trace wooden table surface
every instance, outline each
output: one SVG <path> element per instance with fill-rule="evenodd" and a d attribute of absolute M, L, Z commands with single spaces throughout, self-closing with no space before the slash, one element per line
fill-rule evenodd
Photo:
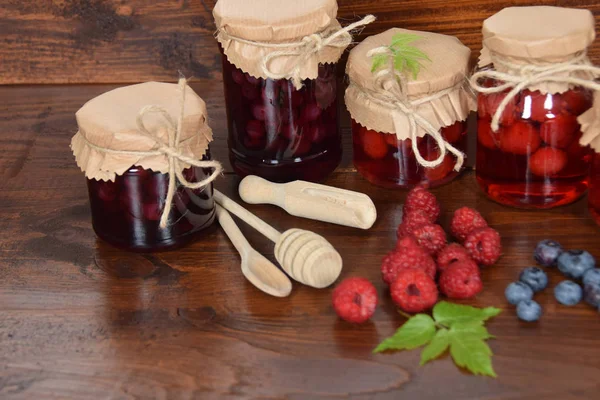
<path fill-rule="evenodd" d="M 600 258 L 599 229 L 591 220 L 584 199 L 570 206 L 548 211 L 528 212 L 497 205 L 480 194 L 471 171 L 447 186 L 434 190 L 444 206 L 443 223 L 447 228 L 451 211 L 464 205 L 477 208 L 503 236 L 504 254 L 497 266 L 483 270 L 484 292 L 468 304 L 501 307 L 505 311 L 489 323 L 489 329 L 498 339 L 490 341 L 498 379 L 475 377 L 456 368 L 448 356 L 419 368 L 419 351 L 373 355 L 372 349 L 404 322 L 396 312 L 378 272 L 382 256 L 393 246 L 405 192 L 380 189 L 369 184 L 350 167 L 347 122 L 344 129 L 346 154 L 342 166 L 325 183 L 370 194 L 380 215 L 372 230 L 364 231 L 295 218 L 271 206 L 247 207 L 280 229 L 299 227 L 321 233 L 339 250 L 345 262 L 342 277 L 363 276 L 374 282 L 382 299 L 371 323 L 355 327 L 337 319 L 331 305 L 331 289 L 318 290 L 295 284 L 290 298 L 274 299 L 253 288 L 239 272 L 239 257 L 223 232 L 216 228 L 201 240 L 179 251 L 146 255 L 126 254 L 98 240 L 92 231 L 84 176 L 76 166 L 67 144 L 76 129 L 74 113 L 85 101 L 115 86 L 87 85 L 78 86 L 0 86 L 0 370 L 0 398 L 5 399 L 413 399 L 598 399 L 600 395 L 600 314 L 584 304 L 569 308 L 557 304 L 550 289 L 536 297 L 545 309 L 540 323 L 520 323 L 503 298 L 504 287 L 532 262 L 532 249 L 540 239 L 553 238 L 570 248 L 584 248 Z M 206 79 L 193 86 L 206 100 L 217 139 L 212 149 L 217 159 L 226 160 L 224 115 L 221 83 Z M 273 258 L 273 245 L 245 226 L 241 227 L 258 250 Z M 216 183 L 219 189 L 237 199 L 237 177 L 229 172 Z M 557 271 L 550 271 L 551 288 L 561 279 Z"/>

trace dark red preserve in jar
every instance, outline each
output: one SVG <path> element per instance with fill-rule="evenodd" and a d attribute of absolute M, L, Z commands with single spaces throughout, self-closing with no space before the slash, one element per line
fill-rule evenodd
<path fill-rule="evenodd" d="M 228 123 L 229 158 L 234 169 L 239 175 L 258 175 L 271 181 L 282 182 L 297 180 L 321 181 L 337 167 L 341 159 L 341 142 L 338 117 L 338 105 L 336 72 L 338 60 L 352 40 L 350 29 L 372 22 L 375 18 L 370 16 L 343 29 L 336 19 L 338 9 L 336 0 L 312 0 L 283 2 L 272 0 L 218 0 L 213 11 L 218 32 L 216 36 L 220 46 L 223 60 L 223 76 Z"/>
<path fill-rule="evenodd" d="M 77 113 L 79 132 L 73 137 L 71 145 L 78 164 L 86 174 L 93 228 L 98 237 L 115 246 L 128 250 L 146 252 L 177 248 L 199 237 L 204 230 L 211 226 L 215 218 L 212 182 L 221 170 L 220 164 L 211 160 L 208 148 L 212 133 L 206 122 L 206 105 L 182 80 L 178 85 L 155 82 L 125 87 L 108 92 L 89 101 Z M 179 119 L 183 108 L 183 117 Z"/>

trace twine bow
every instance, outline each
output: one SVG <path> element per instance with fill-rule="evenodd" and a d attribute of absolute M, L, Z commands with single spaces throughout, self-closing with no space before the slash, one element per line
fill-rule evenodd
<path fill-rule="evenodd" d="M 587 79 L 573 76 L 572 73 L 587 72 L 594 77 L 600 77 L 600 68 L 593 66 L 590 62 L 585 51 L 579 53 L 570 60 L 560 63 L 538 65 L 530 64 L 523 65 L 515 63 L 506 58 L 490 52 L 493 64 L 501 66 L 513 72 L 509 73 L 492 70 L 481 70 L 472 75 L 470 82 L 472 88 L 476 91 L 484 94 L 499 93 L 511 89 L 499 104 L 491 122 L 491 128 L 495 133 L 499 128 L 499 120 L 508 104 L 513 100 L 518 93 L 532 85 L 543 83 L 563 83 L 588 88 L 600 92 L 600 85 L 591 78 Z M 484 87 L 479 82 L 487 78 L 505 82 L 496 87 Z M 569 73 L 566 77 L 561 74 Z"/>
<path fill-rule="evenodd" d="M 178 85 L 181 92 L 179 115 L 176 123 L 163 107 L 152 105 L 145 106 L 139 112 L 136 119 L 138 129 L 140 134 L 154 141 L 157 147 L 153 150 L 144 151 L 116 150 L 97 146 L 85 139 L 88 145 L 98 151 L 104 153 L 125 155 L 146 156 L 167 155 L 169 164 L 168 172 L 169 181 L 165 205 L 160 220 L 160 228 L 166 228 L 178 182 L 185 187 L 193 190 L 202 188 L 214 181 L 223 169 L 220 163 L 212 160 L 200 161 L 195 158 L 184 155 L 180 150 L 180 139 L 182 131 L 185 108 L 185 101 L 187 82 L 185 78 L 180 78 Z M 144 122 L 144 118 L 151 113 L 158 113 L 169 123 L 168 136 L 168 144 L 147 129 Z M 210 176 L 198 182 L 190 182 L 183 176 L 181 162 L 200 168 L 210 168 L 214 169 Z"/>
<path fill-rule="evenodd" d="M 329 47 L 340 48 L 344 49 L 350 45 L 352 41 L 351 31 L 359 27 L 367 25 L 375 21 L 377 17 L 369 15 L 359 21 L 337 30 L 329 30 L 322 33 L 317 33 L 306 36 L 299 42 L 277 43 L 267 43 L 248 40 L 233 36 L 222 30 L 218 34 L 227 40 L 232 40 L 258 47 L 280 49 L 288 49 L 271 52 L 261 59 L 261 70 L 266 77 L 272 79 L 291 79 L 294 86 L 297 90 L 301 89 L 302 85 L 301 69 L 310 58 L 324 48 Z M 280 73 L 273 71 L 270 67 L 272 60 L 283 57 L 291 57 L 296 58 L 286 70 Z"/>
<path fill-rule="evenodd" d="M 388 67 L 379 71 L 375 75 L 375 83 L 376 91 L 361 89 L 373 102 L 387 108 L 393 108 L 392 115 L 395 131 L 399 132 L 404 129 L 402 116 L 407 116 L 409 123 L 409 135 L 411 139 L 412 149 L 419 164 L 424 167 L 431 168 L 438 166 L 443 162 L 447 152 L 452 153 L 457 159 L 454 169 L 459 172 L 464 162 L 465 155 L 445 140 L 440 133 L 428 120 L 418 113 L 416 109 L 421 105 L 443 97 L 454 91 L 464 83 L 462 82 L 455 86 L 435 93 L 429 96 L 412 101 L 408 97 L 406 80 L 403 74 L 395 70 L 391 50 L 386 46 L 373 49 L 367 53 L 368 58 L 380 54 L 388 54 Z M 434 138 L 440 151 L 439 157 L 435 160 L 429 161 L 423 158 L 417 145 L 417 127 L 421 127 L 426 133 Z"/>

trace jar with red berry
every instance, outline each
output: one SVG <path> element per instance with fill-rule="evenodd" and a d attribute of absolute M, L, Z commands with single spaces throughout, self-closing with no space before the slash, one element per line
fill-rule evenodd
<path fill-rule="evenodd" d="M 580 198 L 587 190 L 591 150 L 580 145 L 581 131 L 578 117 L 592 106 L 593 92 L 598 85 L 593 80 L 600 70 L 591 64 L 585 52 L 595 37 L 593 14 L 586 10 L 542 6 L 506 8 L 483 22 L 483 48 L 479 61 L 479 70 L 471 77 L 471 85 L 478 93 L 478 130 L 476 172 L 477 180 L 484 193 L 497 202 L 521 208 L 548 208 L 568 204 Z"/>
<path fill-rule="evenodd" d="M 581 146 L 590 146 L 593 153 L 589 179 L 589 190 L 588 197 L 589 209 L 594 220 L 600 226 L 600 91 L 595 91 L 594 103 L 592 108 L 581 115 L 577 120 L 580 122 L 583 134 L 580 141 Z"/>
<path fill-rule="evenodd" d="M 475 110 L 475 100 L 468 87 L 468 77 L 470 50 L 454 37 L 427 32 L 411 31 L 403 29 L 391 29 L 383 33 L 369 37 L 351 51 L 347 66 L 347 72 L 350 83 L 345 96 L 346 105 L 352 117 L 353 147 L 353 159 L 355 167 L 370 182 L 380 186 L 394 188 L 408 188 L 419 185 L 433 187 L 441 185 L 454 179 L 461 170 L 465 157 L 467 142 L 466 120 L 471 110 Z"/>
<path fill-rule="evenodd" d="M 351 29 L 371 23 L 375 18 L 370 16 L 343 29 L 337 20 L 337 0 L 314 0 L 283 2 L 279 0 L 218 0 L 213 11 L 218 31 L 217 38 L 222 53 L 224 86 L 229 135 L 228 139 L 230 160 L 234 170 L 240 175 L 257 175 L 272 181 L 281 182 L 296 180 L 321 181 L 337 167 L 341 159 L 341 142 L 339 126 L 336 70 L 338 60 L 352 40 Z"/>
<path fill-rule="evenodd" d="M 222 169 L 219 163 L 210 159 L 209 143 L 212 139 L 212 132 L 206 121 L 206 105 L 182 79 L 178 84 L 159 83 L 153 82 L 120 88 L 103 94 L 89 101 L 76 114 L 79 130 L 72 140 L 71 146 L 78 165 L 86 175 L 91 209 L 92 225 L 98 237 L 113 245 L 127 250 L 145 252 L 176 248 L 200 237 L 204 230 L 212 226 L 215 216 L 212 182 Z"/>

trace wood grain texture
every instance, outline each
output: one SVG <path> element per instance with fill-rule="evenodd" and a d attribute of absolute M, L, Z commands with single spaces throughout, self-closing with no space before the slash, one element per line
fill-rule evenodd
<path fill-rule="evenodd" d="M 217 226 L 200 241 L 175 252 L 140 255 L 119 251 L 96 239 L 92 230 L 84 177 L 75 164 L 67 144 L 75 128 L 73 113 L 84 101 L 106 90 L 108 86 L 88 86 L 0 87 L 0 309 L 0 399 L 245 399 L 330 400 L 344 398 L 364 400 L 433 399 L 535 399 L 568 400 L 596 399 L 600 389 L 600 314 L 583 304 L 570 308 L 558 305 L 549 289 L 535 297 L 544 307 L 544 319 L 534 324 L 520 323 L 502 295 L 507 283 L 516 279 L 520 270 L 532 263 L 532 250 L 539 239 L 552 237 L 570 248 L 585 248 L 600 258 L 599 228 L 592 222 L 584 199 L 566 208 L 528 213 L 495 204 L 481 195 L 471 172 L 448 185 L 435 190 L 444 207 L 442 223 L 447 229 L 451 211 L 463 205 L 477 208 L 503 236 L 504 254 L 498 265 L 483 270 L 484 292 L 468 305 L 504 307 L 504 312 L 488 324 L 497 339 L 490 342 L 499 379 L 477 378 L 455 368 L 448 356 L 419 368 L 419 351 L 373 355 L 372 348 L 402 324 L 378 272 L 382 256 L 393 247 L 405 192 L 375 188 L 350 169 L 337 170 L 325 183 L 370 194 L 380 215 L 372 230 L 365 231 L 291 217 L 279 208 L 264 205 L 247 207 L 281 231 L 293 227 L 319 232 L 336 247 L 345 261 L 342 277 L 363 276 L 375 283 L 381 300 L 371 324 L 352 326 L 338 320 L 331 306 L 331 289 L 315 290 L 295 283 L 291 297 L 277 300 L 258 291 L 241 276 L 237 252 Z M 237 220 L 254 247 L 273 260 L 273 244 Z M 236 200 L 237 177 L 227 173 L 216 186 Z M 195 87 L 213 105 L 220 94 L 207 82 Z M 212 110 L 218 131 L 224 130 L 222 114 Z M 551 288 L 562 279 L 556 270 L 550 270 Z M 216 153 L 225 151 L 224 142 L 217 140 Z"/>
<path fill-rule="evenodd" d="M 176 81 L 178 70 L 199 79 L 220 80 L 218 51 L 213 35 L 215 28 L 211 14 L 216 0 L 45 0 L 3 0 L 0 4 L 0 84 L 71 83 L 116 83 L 139 82 L 151 80 Z M 393 26 L 455 35 L 473 50 L 474 58 L 480 49 L 482 21 L 505 6 L 540 4 L 591 9 L 596 16 L 600 15 L 600 3 L 593 0 L 518 0 L 514 1 L 462 0 L 451 2 L 440 0 L 338 0 L 340 21 L 349 22 L 370 13 L 375 14 L 379 19 L 356 38 L 359 42 L 366 35 L 376 34 Z M 590 55 L 596 63 L 600 63 L 600 43 L 592 45 Z"/>

